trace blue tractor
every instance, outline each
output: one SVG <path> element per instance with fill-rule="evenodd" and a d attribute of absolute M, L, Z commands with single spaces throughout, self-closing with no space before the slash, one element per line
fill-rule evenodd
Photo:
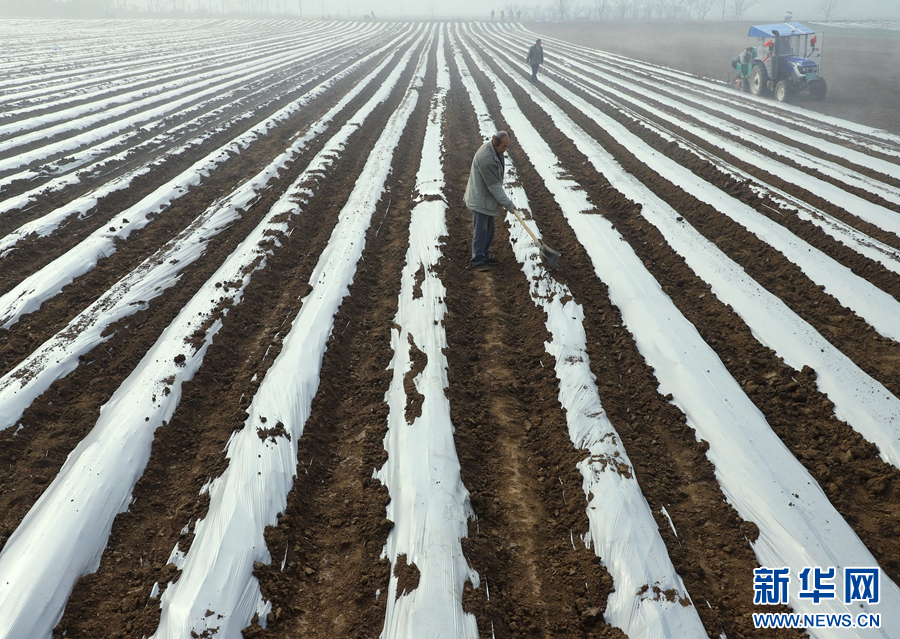
<path fill-rule="evenodd" d="M 820 67 L 814 59 L 821 62 L 821 51 L 814 31 L 797 22 L 788 22 L 750 27 L 749 37 L 757 37 L 757 45 L 753 50 L 752 61 L 737 64 L 739 79 L 738 84 L 754 95 L 763 96 L 773 92 L 777 100 L 784 102 L 799 92 L 808 91 L 811 98 L 818 101 L 824 100 L 827 90 L 827 82 L 819 75 Z"/>

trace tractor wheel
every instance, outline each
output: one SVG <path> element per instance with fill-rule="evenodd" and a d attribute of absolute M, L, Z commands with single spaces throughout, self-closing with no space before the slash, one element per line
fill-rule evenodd
<path fill-rule="evenodd" d="M 757 96 L 761 96 L 766 95 L 767 91 L 766 83 L 768 79 L 765 69 L 762 65 L 755 65 L 751 71 L 749 81 L 750 93 Z"/>
<path fill-rule="evenodd" d="M 780 102 L 785 102 L 789 100 L 790 94 L 790 87 L 786 81 L 783 80 L 778 82 L 775 88 L 775 95 L 776 99 Z"/>
<path fill-rule="evenodd" d="M 813 100 L 820 101 L 824 101 L 827 91 L 827 85 L 825 79 L 821 79 L 810 86 L 810 95 Z"/>

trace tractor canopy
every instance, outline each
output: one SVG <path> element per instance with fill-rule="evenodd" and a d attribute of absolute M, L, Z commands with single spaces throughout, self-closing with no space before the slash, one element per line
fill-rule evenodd
<path fill-rule="evenodd" d="M 765 38 L 774 37 L 776 30 L 781 37 L 804 35 L 815 35 L 814 31 L 797 22 L 791 22 L 787 23 L 780 23 L 754 26 L 750 28 L 748 36 L 753 37 Z"/>

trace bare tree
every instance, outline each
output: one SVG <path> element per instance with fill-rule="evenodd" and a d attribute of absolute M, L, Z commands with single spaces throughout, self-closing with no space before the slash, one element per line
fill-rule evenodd
<path fill-rule="evenodd" d="M 514 22 L 518 21 L 520 15 L 525 14 L 527 15 L 527 8 L 524 4 L 516 3 L 507 3 L 504 7 L 506 13 L 509 17 L 509 22 Z"/>
<path fill-rule="evenodd" d="M 687 0 L 666 0 L 662 6 L 662 16 L 667 20 L 678 20 L 683 14 L 688 12 L 688 4 Z"/>
<path fill-rule="evenodd" d="M 567 20 L 573 8 L 574 2 L 573 0 L 553 0 L 552 7 L 556 18 L 560 20 Z"/>
<path fill-rule="evenodd" d="M 825 20 L 829 20 L 837 9 L 840 3 L 840 0 L 819 0 L 818 7 L 823 14 Z"/>
<path fill-rule="evenodd" d="M 630 0 L 612 0 L 614 12 L 614 15 L 620 20 L 625 20 L 630 10 Z"/>
<path fill-rule="evenodd" d="M 712 8 L 716 0 L 689 0 L 690 9 L 695 13 L 700 20 L 705 20 L 706 16 Z"/>
<path fill-rule="evenodd" d="M 593 0 L 593 13 L 592 17 L 596 20 L 602 20 L 605 18 L 609 8 L 609 0 Z"/>
<path fill-rule="evenodd" d="M 588 5 L 576 4 L 572 12 L 574 19 L 579 20 L 586 20 L 590 19 L 591 13 L 591 9 Z"/>
<path fill-rule="evenodd" d="M 639 20 L 643 17 L 648 17 L 650 13 L 651 7 L 650 0 L 630 0 L 630 11 L 632 20 Z"/>
<path fill-rule="evenodd" d="M 760 0 L 732 0 L 733 12 L 733 16 L 735 20 L 741 20 L 743 15 L 746 11 L 748 9 L 755 5 L 759 4 Z"/>

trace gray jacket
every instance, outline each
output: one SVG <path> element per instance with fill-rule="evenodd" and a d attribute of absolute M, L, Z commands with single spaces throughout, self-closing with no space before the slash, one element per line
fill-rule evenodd
<path fill-rule="evenodd" d="M 515 206 L 506 194 L 502 187 L 504 171 L 504 162 L 503 157 L 497 154 L 490 140 L 480 147 L 473 158 L 469 178 L 464 197 L 465 204 L 469 209 L 492 216 L 498 216 L 500 205 L 509 211 L 515 210 Z"/>
<path fill-rule="evenodd" d="M 538 66 L 544 62 L 543 50 L 541 45 L 533 44 L 529 50 L 525 61 L 533 66 Z"/>

